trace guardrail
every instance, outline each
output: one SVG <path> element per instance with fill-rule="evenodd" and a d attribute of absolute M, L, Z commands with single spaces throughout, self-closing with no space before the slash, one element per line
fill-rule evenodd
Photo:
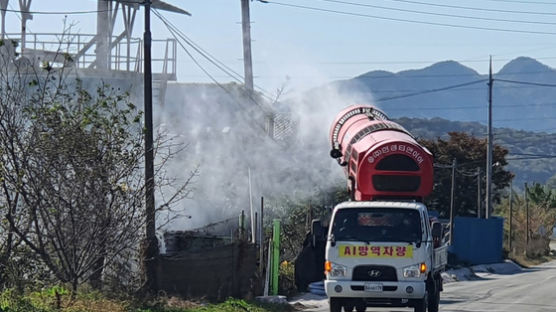
<path fill-rule="evenodd" d="M 53 67 L 60 66 L 70 58 L 73 65 L 80 69 L 95 68 L 97 64 L 96 43 L 96 34 L 29 33 L 24 36 L 24 47 L 20 46 L 22 42 L 21 33 L 7 33 L 5 38 L 17 42 L 16 53 L 31 58 L 38 58 L 42 61 L 50 61 Z M 108 67 L 112 71 L 143 72 L 143 41 L 139 38 L 132 38 L 128 39 L 123 35 L 111 37 L 108 43 L 110 48 L 108 58 L 109 62 Z M 177 47 L 175 39 L 152 39 L 152 65 L 154 74 L 165 74 L 169 80 L 176 80 L 177 58 Z"/>

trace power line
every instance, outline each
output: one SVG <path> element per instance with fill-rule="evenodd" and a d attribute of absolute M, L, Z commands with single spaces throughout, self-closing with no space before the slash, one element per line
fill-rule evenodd
<path fill-rule="evenodd" d="M 302 9 L 322 12 L 333 13 L 343 15 L 360 17 L 392 21 L 410 23 L 454 28 L 458 28 L 476 30 L 480 30 L 526 34 L 549 35 L 556 35 L 556 32 L 534 31 L 522 30 L 514 29 L 494 28 L 475 26 L 452 24 L 435 22 L 431 22 L 397 18 L 381 16 L 350 12 L 329 9 L 292 4 L 273 1 L 264 1 L 267 3 L 282 6 Z"/>
<path fill-rule="evenodd" d="M 539 117 L 525 118 L 521 118 L 503 119 L 495 119 L 494 121 L 522 121 L 541 120 L 555 120 L 556 118 L 556 116 L 551 116 L 547 117 Z"/>
<path fill-rule="evenodd" d="M 441 4 L 426 2 L 417 1 L 403 0 L 386 0 L 389 1 L 400 2 L 405 3 L 416 4 L 430 6 L 447 8 L 451 8 L 469 10 L 478 11 L 491 12 L 506 13 L 521 14 L 540 15 L 555 16 L 556 13 L 552 12 L 527 11 L 508 10 L 498 9 L 493 9 L 483 8 L 464 6 L 453 5 Z"/>
<path fill-rule="evenodd" d="M 517 84 L 528 85 L 544 87 L 556 87 L 556 84 L 541 83 L 531 82 L 520 81 L 501 79 L 494 79 L 494 80 L 503 82 Z"/>
<path fill-rule="evenodd" d="M 153 12 L 164 24 L 170 32 L 174 38 L 186 53 L 197 66 L 200 70 L 204 72 L 207 76 L 211 80 L 220 88 L 227 94 L 229 95 L 233 102 L 241 108 L 242 106 L 234 94 L 215 79 L 199 62 L 191 53 L 185 46 L 181 40 L 180 41 L 174 29 L 175 26 L 171 25 L 171 23 L 164 18 L 157 10 L 153 10 Z M 256 121 L 252 121 L 259 127 L 264 131 L 265 127 L 261 125 Z M 260 106 L 261 105 L 252 98 L 250 98 L 254 103 Z"/>
<path fill-rule="evenodd" d="M 444 111 L 455 110 L 460 110 L 483 109 L 487 109 L 486 105 L 478 105 L 474 106 L 461 106 L 439 107 L 396 107 L 387 109 L 390 111 L 405 111 L 410 109 L 429 110 L 433 110 L 431 111 L 437 110 L 441 111 L 446 110 Z M 501 108 L 520 107 L 524 107 L 531 108 L 531 106 L 551 106 L 556 105 L 553 101 L 552 103 L 543 103 L 526 105 L 524 104 L 497 105 L 493 108 Z M 500 119 L 496 121 L 501 121 Z M 522 119 L 517 119 L 520 120 Z"/>
<path fill-rule="evenodd" d="M 388 7 L 375 5 L 344 1 L 336 0 L 317 0 L 319 1 L 356 6 L 361 7 L 366 7 L 392 11 L 404 12 L 417 14 L 437 16 L 458 18 L 465 19 L 477 20 L 486 21 L 505 22 L 514 23 L 529 24 L 552 25 L 556 25 L 556 23 L 552 22 L 531 21 L 493 18 L 473 16 L 431 12 L 415 10 L 399 8 Z"/>
<path fill-rule="evenodd" d="M 78 11 L 27 11 L 11 9 L 0 9 L 0 11 L 10 12 L 15 13 L 22 13 L 36 15 L 70 15 L 89 14 L 107 12 L 112 11 L 110 10 L 100 10 Z"/>
<path fill-rule="evenodd" d="M 528 157 L 523 157 L 511 158 L 507 158 L 506 161 L 524 160 L 534 160 L 551 159 L 556 159 L 556 155 L 550 155 L 552 156 L 536 157 L 532 156 Z"/>
<path fill-rule="evenodd" d="M 525 4 L 529 4 L 527 5 L 533 4 L 552 5 L 556 5 L 556 3 L 552 2 L 533 1 L 528 1 L 510 0 L 486 0 L 484 1 L 497 2 L 510 3 Z"/>
<path fill-rule="evenodd" d="M 424 94 L 439 92 L 462 87 L 475 84 L 480 83 L 487 81 L 487 79 L 480 79 L 482 80 L 478 80 L 465 83 L 448 86 L 440 88 L 425 90 L 419 92 L 411 93 L 403 95 L 388 97 L 380 98 L 374 101 L 377 102 L 382 102 L 390 100 L 416 96 Z"/>
<path fill-rule="evenodd" d="M 520 156 L 526 156 L 543 157 L 556 157 L 556 155 L 541 154 L 525 153 L 511 153 L 512 157 L 513 155 Z"/>
<path fill-rule="evenodd" d="M 189 37 L 167 19 L 158 12 L 156 12 L 157 15 L 163 22 L 167 27 L 171 27 L 182 40 L 191 47 L 198 53 L 223 72 L 230 77 L 241 84 L 243 84 L 243 76 L 235 71 L 212 55 L 190 39 Z M 272 101 L 273 100 L 266 90 L 257 85 L 254 86 L 260 91 L 261 91 L 263 96 L 268 99 Z"/>

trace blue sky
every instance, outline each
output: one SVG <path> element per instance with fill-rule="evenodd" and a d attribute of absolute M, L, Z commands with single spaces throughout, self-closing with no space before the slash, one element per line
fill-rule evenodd
<path fill-rule="evenodd" d="M 270 3 L 251 2 L 253 53 L 255 83 L 271 93 L 285 83 L 288 91 L 300 90 L 319 85 L 332 80 L 345 79 L 373 70 L 397 71 L 424 67 L 442 60 L 456 60 L 482 73 L 488 72 L 488 56 L 493 55 L 495 72 L 511 59 L 520 56 L 533 57 L 550 66 L 556 67 L 556 2 L 549 4 L 549 0 L 526 1 L 504 0 L 423 0 L 419 1 L 393 0 L 351 0 L 341 1 L 319 0 L 277 0 Z M 193 13 L 191 17 L 164 12 L 165 16 L 195 42 L 237 72 L 243 74 L 242 57 L 240 0 L 166 0 Z M 96 0 L 33 0 L 31 11 L 71 11 L 96 10 Z M 61 32 L 64 15 L 36 15 L 27 25 L 30 33 Z M 210 81 L 184 52 L 179 50 L 178 80 L 186 82 L 205 82 Z M 96 14 L 68 15 L 68 21 L 76 24 L 74 32 L 94 33 L 96 29 Z M 219 82 L 228 82 L 232 79 L 197 55 L 193 55 Z M 160 20 L 153 15 L 153 38 L 166 38 L 172 36 Z M 19 32 L 20 24 L 15 13 L 7 12 L 7 32 Z M 506 32 L 422 24 L 429 23 L 510 30 Z M 143 26 L 143 11 L 137 17 L 134 36 L 141 37 Z M 20 5 L 14 0 L 10 0 L 10 9 L 18 9 Z M 549 32 L 554 34 L 532 34 L 513 31 Z M 322 10 L 338 11 L 343 13 L 326 12 Z"/>

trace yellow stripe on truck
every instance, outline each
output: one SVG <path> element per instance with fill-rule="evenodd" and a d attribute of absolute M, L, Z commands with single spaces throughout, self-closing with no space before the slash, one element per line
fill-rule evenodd
<path fill-rule="evenodd" d="M 402 246 L 384 246 L 362 245 L 338 245 L 339 257 L 352 258 L 413 258 L 413 250 L 412 245 Z"/>

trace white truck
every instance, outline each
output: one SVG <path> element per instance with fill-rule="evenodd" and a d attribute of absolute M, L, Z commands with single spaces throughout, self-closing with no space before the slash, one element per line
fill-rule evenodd
<path fill-rule="evenodd" d="M 433 222 L 431 227 L 426 207 L 422 204 L 414 202 L 366 201 L 364 202 L 345 202 L 335 206 L 330 225 L 325 254 L 325 290 L 329 300 L 331 312 L 348 311 L 355 309 L 360 312 L 371 306 L 414 307 L 416 312 L 426 311 L 427 307 L 430 312 L 438 311 L 442 279 L 440 274 L 446 265 L 447 255 L 446 245 L 439 246 L 442 228 L 441 223 Z"/>
<path fill-rule="evenodd" d="M 447 245 L 443 244 L 442 224 L 430 217 L 423 200 L 433 189 L 433 158 L 431 153 L 417 142 L 403 127 L 392 121 L 381 111 L 371 106 L 353 106 L 345 109 L 336 118 L 331 128 L 330 137 L 332 148 L 330 154 L 344 168 L 351 197 L 351 201 L 338 204 L 334 209 L 329 224 L 325 252 L 325 291 L 329 299 L 330 312 L 351 311 L 363 312 L 368 307 L 413 307 L 416 312 L 438 312 L 442 280 L 441 274 L 447 262 Z"/>

